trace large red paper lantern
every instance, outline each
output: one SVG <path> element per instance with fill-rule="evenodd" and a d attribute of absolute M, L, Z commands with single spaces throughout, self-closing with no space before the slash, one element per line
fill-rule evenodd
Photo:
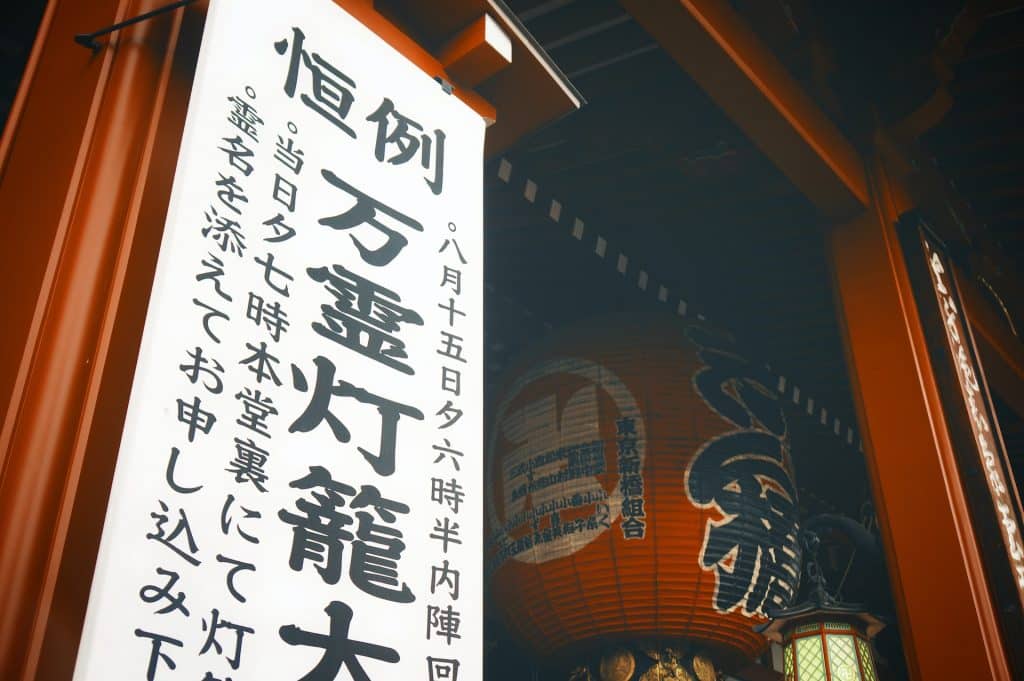
<path fill-rule="evenodd" d="M 705 326 L 675 327 L 620 321 L 577 329 L 549 342 L 510 377 L 495 410 L 487 448 L 488 568 L 491 597 L 512 633 L 541 657 L 597 641 L 683 638 L 731 657 L 751 658 L 764 649 L 764 639 L 752 630 L 768 609 L 786 606 L 796 591 L 800 567 L 795 489 L 790 463 L 786 420 L 769 374 L 738 355 L 729 336 Z"/>

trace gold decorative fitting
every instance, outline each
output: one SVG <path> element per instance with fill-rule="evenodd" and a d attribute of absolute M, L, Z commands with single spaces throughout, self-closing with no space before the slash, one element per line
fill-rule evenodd
<path fill-rule="evenodd" d="M 692 666 L 698 681 L 717 681 L 717 673 L 711 661 L 707 658 L 700 655 L 693 657 Z"/>
<path fill-rule="evenodd" d="M 677 662 L 665 662 L 663 661 L 656 664 L 650 668 L 640 677 L 639 681 L 695 681 L 694 677 L 683 667 Z"/>
<path fill-rule="evenodd" d="M 628 651 L 623 649 L 617 649 L 603 656 L 600 663 L 599 672 L 601 681 L 628 681 L 632 677 L 635 670 L 636 664 L 632 654 Z"/>

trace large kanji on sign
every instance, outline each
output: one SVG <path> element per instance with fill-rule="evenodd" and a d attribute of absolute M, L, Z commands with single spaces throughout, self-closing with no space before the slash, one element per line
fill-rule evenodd
<path fill-rule="evenodd" d="M 481 678 L 481 575 L 482 251 L 482 161 L 484 121 L 330 0 L 215 0 L 211 1 L 75 675 L 75 679 L 308 679 Z"/>

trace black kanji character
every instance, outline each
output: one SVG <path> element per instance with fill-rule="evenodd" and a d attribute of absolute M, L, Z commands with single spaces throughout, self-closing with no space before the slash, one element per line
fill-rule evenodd
<path fill-rule="evenodd" d="M 786 422 L 772 376 L 766 368 L 750 362 L 739 355 L 733 340 L 697 327 L 688 327 L 685 334 L 700 348 L 698 354 L 704 366 L 695 374 L 694 385 L 703 399 L 715 412 L 741 429 L 756 430 L 766 430 L 779 437 L 786 432 Z"/>
<path fill-rule="evenodd" d="M 200 490 L 204 486 L 200 485 L 193 487 L 183 487 L 175 482 L 174 475 L 180 451 L 177 447 L 172 446 L 165 474 L 165 479 L 169 487 L 174 491 L 183 494 L 190 494 Z"/>
<path fill-rule="evenodd" d="M 228 572 L 226 576 L 226 586 L 231 595 L 238 601 L 243 603 L 247 600 L 235 587 L 234 580 L 238 572 L 243 570 L 255 572 L 256 568 L 254 564 L 232 558 L 219 554 L 216 557 L 218 562 L 229 564 L 233 566 Z"/>
<path fill-rule="evenodd" d="M 214 289 L 218 296 L 227 301 L 232 301 L 232 296 L 223 290 L 221 280 L 225 273 L 224 268 L 224 262 L 218 257 L 212 253 L 208 253 L 208 259 L 201 260 L 201 264 L 208 268 L 195 276 L 195 280 L 201 282 L 207 280 L 211 282 Z"/>
<path fill-rule="evenodd" d="M 200 397 L 196 396 L 190 404 L 179 398 L 177 400 L 177 410 L 178 420 L 188 426 L 188 442 L 193 442 L 197 431 L 208 435 L 217 419 L 213 413 L 202 409 Z"/>
<path fill-rule="evenodd" d="M 281 307 L 280 303 L 276 301 L 269 304 L 260 296 L 253 292 L 249 292 L 246 316 L 258 326 L 262 323 L 274 341 L 279 341 L 281 334 L 285 332 L 290 324 L 287 318 L 287 314 Z"/>
<path fill-rule="evenodd" d="M 348 605 L 339 601 L 333 601 L 324 609 L 330 619 L 329 633 L 327 635 L 308 632 L 293 625 L 282 626 L 279 631 L 280 638 L 288 644 L 315 647 L 325 650 L 323 656 L 314 668 L 298 681 L 334 681 L 345 667 L 353 681 L 371 681 L 358 657 L 367 657 L 389 663 L 397 663 L 400 659 L 399 653 L 393 649 L 378 645 L 349 639 L 348 635 L 353 613 Z"/>
<path fill-rule="evenodd" d="M 378 475 L 387 476 L 394 472 L 397 441 L 397 424 L 402 415 L 423 421 L 423 413 L 411 406 L 401 404 L 373 394 L 350 383 L 341 380 L 335 381 L 336 366 L 322 355 L 313 359 L 317 369 L 316 383 L 308 406 L 289 428 L 289 432 L 309 432 L 326 421 L 338 441 L 344 443 L 350 440 L 350 433 L 346 426 L 329 410 L 332 397 L 351 397 L 364 404 L 376 406 L 381 420 L 381 434 L 378 453 L 371 452 L 361 447 L 356 447 Z M 307 392 L 309 387 L 305 377 L 299 368 L 293 364 L 293 385 L 301 392 Z"/>
<path fill-rule="evenodd" d="M 420 152 L 420 163 L 424 170 L 433 169 L 433 178 L 424 180 L 435 195 L 441 194 L 443 186 L 443 174 L 445 133 L 437 128 L 434 132 L 433 136 L 423 133 L 423 127 L 418 123 L 396 111 L 393 102 L 385 96 L 380 106 L 365 119 L 377 124 L 377 130 L 375 148 L 375 157 L 380 162 L 386 161 L 393 165 L 401 165 L 411 160 Z M 396 152 L 386 159 L 388 145 L 393 145 Z M 417 130 L 417 134 L 410 133 L 410 129 Z"/>
<path fill-rule="evenodd" d="M 458 513 L 459 507 L 465 497 L 465 491 L 463 487 L 457 480 L 453 478 L 447 481 L 440 478 L 431 478 L 431 500 L 439 504 L 446 504 L 452 509 L 453 513 Z"/>
<path fill-rule="evenodd" d="M 203 386 L 213 394 L 218 394 L 222 391 L 223 383 L 221 376 L 224 372 L 223 366 L 217 360 L 206 357 L 200 347 L 196 346 L 194 351 L 190 350 L 186 351 L 189 361 L 179 366 L 180 370 L 186 375 L 191 383 L 195 384 L 201 374 L 209 378 L 211 382 L 203 381 Z"/>
<path fill-rule="evenodd" d="M 645 535 L 645 523 L 637 518 L 635 517 L 627 517 L 622 524 L 622 531 L 625 539 L 642 539 Z"/>
<path fill-rule="evenodd" d="M 723 521 L 707 522 L 700 560 L 702 568 L 714 571 L 718 580 L 727 579 L 739 588 L 720 588 L 716 590 L 714 605 L 721 612 L 730 612 L 738 608 L 745 614 L 764 614 L 771 608 L 781 607 L 794 595 L 800 563 L 800 548 L 798 540 L 798 513 L 796 489 L 787 469 L 782 441 L 770 432 L 738 430 L 712 440 L 699 450 L 690 465 L 686 480 L 691 501 L 701 507 L 713 507 L 725 517 Z"/>
<path fill-rule="evenodd" d="M 221 527 L 223 534 L 228 535 L 234 517 L 228 514 L 235 500 L 234 495 L 228 494 L 223 505 L 221 515 Z M 236 531 L 242 538 L 251 543 L 256 544 L 260 543 L 259 539 L 243 530 L 240 522 L 236 526 Z M 244 519 L 258 519 L 262 517 L 261 512 L 240 506 L 244 514 Z"/>
<path fill-rule="evenodd" d="M 254 353 L 238 362 L 249 366 L 247 368 L 255 374 L 258 383 L 262 383 L 266 379 L 271 380 L 275 385 L 280 386 L 281 382 L 276 373 L 274 366 L 279 363 L 278 358 L 268 352 L 267 343 L 261 342 L 259 347 L 247 342 L 246 347 Z"/>
<path fill-rule="evenodd" d="M 254 141 L 258 141 L 258 126 L 263 124 L 263 120 L 258 115 L 254 107 L 247 102 L 236 96 L 232 96 L 227 98 L 232 104 L 232 109 L 228 117 L 229 122 Z"/>
<path fill-rule="evenodd" d="M 461 624 L 461 614 L 449 604 L 445 609 L 438 606 L 427 606 L 427 640 L 438 637 L 445 639 L 449 646 L 453 639 L 460 639 L 459 629 Z"/>
<path fill-rule="evenodd" d="M 449 298 L 449 301 L 447 305 L 440 303 L 436 304 L 439 308 L 448 312 L 449 322 L 450 327 L 454 327 L 454 320 L 456 316 L 466 317 L 466 313 L 456 307 L 454 298 Z"/>
<path fill-rule="evenodd" d="M 451 522 L 449 518 L 445 517 L 442 519 L 436 519 L 434 528 L 428 537 L 442 542 L 442 550 L 446 555 L 449 544 L 463 544 L 459 536 L 459 523 Z"/>
<path fill-rule="evenodd" d="M 439 453 L 432 463 L 438 463 L 448 457 L 457 472 L 461 469 L 458 457 L 462 457 L 464 453 L 453 448 L 449 440 L 446 437 L 443 441 L 445 445 L 434 445 L 431 447 Z"/>
<path fill-rule="evenodd" d="M 278 412 L 270 396 L 264 396 L 259 389 L 253 389 L 246 387 L 234 396 L 242 403 L 243 412 L 235 423 L 265 437 L 270 437 L 267 420 L 271 416 L 276 416 Z"/>
<path fill-rule="evenodd" d="M 248 177 L 253 170 L 253 164 L 248 160 L 254 156 L 254 152 L 247 147 L 240 136 L 238 135 L 232 138 L 224 137 L 223 140 L 229 147 L 219 147 L 217 148 L 227 154 L 230 165 L 240 171 L 244 176 Z"/>
<path fill-rule="evenodd" d="M 434 414 L 440 416 L 446 421 L 441 426 L 440 424 L 439 429 L 444 429 L 453 425 L 463 416 L 463 410 L 456 408 L 451 400 L 447 400 L 445 405 L 444 405 Z"/>
<path fill-rule="evenodd" d="M 219 214 L 215 207 L 211 205 L 204 215 L 207 225 L 200 230 L 202 235 L 214 241 L 222 252 L 230 252 L 241 257 L 246 249 L 245 237 L 241 230 L 241 224 L 233 219 Z"/>
<path fill-rule="evenodd" d="M 461 371 L 444 366 L 442 366 L 441 377 L 441 391 L 449 392 L 457 396 L 461 395 Z"/>
<path fill-rule="evenodd" d="M 199 656 L 205 654 L 212 647 L 217 654 L 223 655 L 232 669 L 236 670 L 240 667 L 243 638 L 245 634 L 254 634 L 255 632 L 253 628 L 220 619 L 219 610 L 212 608 L 211 621 L 207 626 L 206 618 L 202 620 L 203 631 L 207 631 L 207 638 L 199 652 Z M 223 647 L 217 639 L 217 631 L 221 629 L 228 629 L 235 634 L 234 652 L 229 656 L 224 654 Z"/>
<path fill-rule="evenodd" d="M 427 681 L 458 681 L 458 674 L 460 666 L 460 661 L 456 659 L 446 658 L 438 658 L 429 656 L 426 658 L 428 666 L 428 677 Z"/>
<path fill-rule="evenodd" d="M 220 344 L 220 339 L 212 331 L 210 325 L 211 318 L 222 318 L 226 320 L 230 320 L 229 316 L 225 313 L 203 302 L 194 297 L 193 302 L 197 306 L 204 308 L 208 311 L 203 317 L 202 323 L 205 333 L 215 342 Z"/>
<path fill-rule="evenodd" d="M 274 266 L 274 255 L 268 252 L 266 260 L 261 260 L 258 256 L 254 258 L 256 263 L 264 266 L 264 275 L 265 283 L 273 290 L 279 294 L 288 297 L 290 296 L 288 284 L 278 285 L 274 283 L 273 279 L 275 275 L 280 275 L 281 278 L 288 281 L 294 281 L 293 276 L 289 274 L 284 270 Z"/>
<path fill-rule="evenodd" d="M 236 453 L 225 470 L 234 474 L 235 482 L 240 483 L 251 482 L 261 493 L 267 491 L 264 485 L 268 478 L 263 467 L 269 459 L 269 453 L 257 445 L 252 439 L 244 440 L 234 438 Z"/>
<path fill-rule="evenodd" d="M 303 48 L 305 35 L 298 27 L 293 27 L 293 34 L 288 72 L 283 90 L 290 97 L 294 97 L 299 74 L 300 61 L 310 71 L 312 78 L 312 97 L 302 93 L 300 99 L 305 105 L 318 113 L 340 130 L 354 139 L 357 134 L 344 122 L 354 100 L 353 90 L 356 86 L 355 82 L 315 52 L 307 53 Z M 283 56 L 288 49 L 289 40 L 286 38 L 274 43 L 275 52 Z"/>
<path fill-rule="evenodd" d="M 637 447 L 637 438 L 634 436 L 621 436 L 618 441 L 619 458 L 625 457 L 630 458 L 639 458 Z"/>
<path fill-rule="evenodd" d="M 623 495 L 628 496 L 640 496 L 643 492 L 643 479 L 638 475 L 633 474 L 629 475 L 624 475 L 620 480 L 620 489 Z"/>
<path fill-rule="evenodd" d="M 360 511 L 355 514 L 359 522 L 350 560 L 349 577 L 354 586 L 370 595 L 394 602 L 403 603 L 411 602 L 416 599 L 410 588 L 404 582 L 399 589 L 398 562 L 405 547 L 400 530 L 377 523 L 372 514 Z M 402 503 L 382 498 L 376 487 L 364 485 L 350 504 L 353 509 L 372 507 L 381 519 L 392 524 L 396 519 L 395 513 L 407 514 L 410 508 Z"/>
<path fill-rule="evenodd" d="M 386 237 L 385 243 L 375 249 L 368 248 L 354 236 L 350 236 L 365 263 L 375 266 L 383 266 L 389 264 L 408 243 L 408 239 L 393 227 L 404 227 L 420 232 L 424 231 L 421 223 L 369 196 L 343 180 L 329 170 L 323 169 L 320 173 L 327 182 L 347 193 L 356 200 L 355 204 L 346 211 L 334 216 L 321 218 L 319 223 L 337 230 L 347 230 L 366 223 L 373 227 Z"/>
<path fill-rule="evenodd" d="M 295 148 L 295 138 L 289 137 L 286 142 L 281 136 L 278 136 L 275 151 L 274 158 L 298 176 L 304 164 L 304 151 L 300 149 Z M 290 131 L 294 125 L 289 123 Z M 297 133 L 297 128 L 292 131 Z"/>
<path fill-rule="evenodd" d="M 137 637 L 150 639 L 151 645 L 150 657 L 147 668 L 146 677 L 147 681 L 155 681 L 158 666 L 161 661 L 171 670 L 176 669 L 176 664 L 169 654 L 162 652 L 161 648 L 163 644 L 168 644 L 179 647 L 183 647 L 182 641 L 169 637 L 158 634 L 145 631 L 138 627 L 134 632 Z"/>
<path fill-rule="evenodd" d="M 432 571 L 430 593 L 434 594 L 439 587 L 447 587 L 449 596 L 453 600 L 458 600 L 459 594 L 460 572 L 451 568 L 447 559 L 444 559 L 441 566 L 432 566 Z"/>
<path fill-rule="evenodd" d="M 274 232 L 275 236 L 271 237 L 264 237 L 264 241 L 270 243 L 276 243 L 286 241 L 295 235 L 295 229 L 289 226 L 285 223 L 283 214 L 279 213 L 274 217 L 264 221 L 262 224 L 271 227 Z"/>
<path fill-rule="evenodd" d="M 468 362 L 462 355 L 463 351 L 463 347 L 460 343 L 465 339 L 461 337 L 443 330 L 441 332 L 442 340 L 442 347 L 435 352 L 440 355 L 464 363 Z"/>
<path fill-rule="evenodd" d="M 440 285 L 443 289 L 447 284 L 456 295 L 461 295 L 461 291 L 462 275 L 461 270 L 453 268 L 444 264 L 442 280 Z"/>
<path fill-rule="evenodd" d="M 184 602 L 186 597 L 185 592 L 179 591 L 176 595 L 171 592 L 179 578 L 179 574 L 173 571 L 157 567 L 155 572 L 159 575 L 167 578 L 167 582 L 163 586 L 153 585 L 147 585 L 140 588 L 139 596 L 145 602 L 151 604 L 166 601 L 168 602 L 156 611 L 156 614 L 167 614 L 178 610 L 187 618 L 190 613 Z"/>
<path fill-rule="evenodd" d="M 298 187 L 286 178 L 275 172 L 275 179 L 272 191 L 272 198 L 283 206 L 290 212 L 294 212 L 296 205 Z"/>
<path fill-rule="evenodd" d="M 218 173 L 219 178 L 214 183 L 218 187 L 216 194 L 222 205 L 233 211 L 236 214 L 241 214 L 241 209 L 235 203 L 248 203 L 248 199 L 245 195 L 243 189 L 238 183 L 233 175 L 227 176 L 222 173 Z M 216 211 L 211 206 L 211 208 L 216 216 Z"/>
<path fill-rule="evenodd" d="M 620 455 L 618 462 L 618 470 L 620 474 L 634 476 L 639 476 L 641 468 L 641 464 L 638 456 L 628 457 Z"/>
<path fill-rule="evenodd" d="M 643 497 L 629 497 L 622 500 L 622 515 L 629 517 L 645 517 L 644 502 Z"/>
<path fill-rule="evenodd" d="M 155 520 L 155 532 L 145 534 L 147 539 L 156 541 L 166 546 L 192 565 L 197 566 L 202 562 L 194 556 L 199 550 L 192 533 L 188 519 L 183 509 L 178 509 L 179 517 L 175 526 L 169 535 L 165 534 L 164 526 L 169 520 L 168 514 L 169 508 L 162 500 L 158 500 L 161 512 L 151 512 L 150 516 Z M 186 545 L 185 551 L 174 544 L 175 539 L 182 535 Z"/>
<path fill-rule="evenodd" d="M 335 297 L 334 305 L 321 305 L 324 324 L 315 321 L 311 327 L 320 335 L 389 367 L 410 375 L 415 371 L 401 360 L 408 358 L 404 342 L 396 336 L 401 324 L 423 325 L 423 318 L 416 311 L 400 306 L 401 298 L 394 292 L 351 272 L 340 265 L 335 265 L 330 269 L 323 267 L 306 269 L 310 278 L 325 285 L 326 289 Z"/>
<path fill-rule="evenodd" d="M 464 257 L 456 239 L 453 237 L 449 238 L 447 237 L 437 253 L 442 253 L 447 250 L 449 246 L 453 247 L 456 255 L 462 265 L 467 265 L 468 261 Z"/>
<path fill-rule="evenodd" d="M 345 528 L 353 523 L 352 517 L 339 511 L 345 504 L 344 496 L 353 496 L 357 491 L 349 485 L 333 480 L 329 472 L 321 466 L 311 466 L 309 474 L 290 483 L 290 487 L 307 490 L 320 489 L 311 493 L 315 503 L 306 499 L 298 499 L 294 506 L 305 515 L 298 515 L 282 508 L 279 513 L 279 519 L 293 526 L 293 538 L 289 566 L 296 571 L 301 571 L 306 560 L 318 563 L 316 569 L 326 584 L 336 584 L 340 579 L 344 546 L 343 542 L 353 540 L 353 534 Z"/>
<path fill-rule="evenodd" d="M 624 417 L 616 421 L 617 434 L 619 437 L 630 436 L 636 436 L 635 423 L 635 418 L 629 417 Z"/>

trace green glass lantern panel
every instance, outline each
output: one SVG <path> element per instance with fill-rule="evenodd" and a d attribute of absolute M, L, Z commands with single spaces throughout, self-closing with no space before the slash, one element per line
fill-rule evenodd
<path fill-rule="evenodd" d="M 865 639 L 857 638 L 856 643 L 864 674 L 864 681 L 877 681 L 877 677 L 875 672 L 873 656 L 871 652 L 870 644 Z"/>
<path fill-rule="evenodd" d="M 795 681 L 795 670 L 793 658 L 794 652 L 794 646 L 792 642 L 784 648 L 784 675 L 785 681 Z"/>
<path fill-rule="evenodd" d="M 808 636 L 795 640 L 797 669 L 799 681 L 827 681 L 822 641 L 819 636 Z"/>
<path fill-rule="evenodd" d="M 828 652 L 831 681 L 861 681 L 858 661 L 854 643 L 854 637 L 849 635 L 835 634 L 827 634 L 825 638 Z"/>

